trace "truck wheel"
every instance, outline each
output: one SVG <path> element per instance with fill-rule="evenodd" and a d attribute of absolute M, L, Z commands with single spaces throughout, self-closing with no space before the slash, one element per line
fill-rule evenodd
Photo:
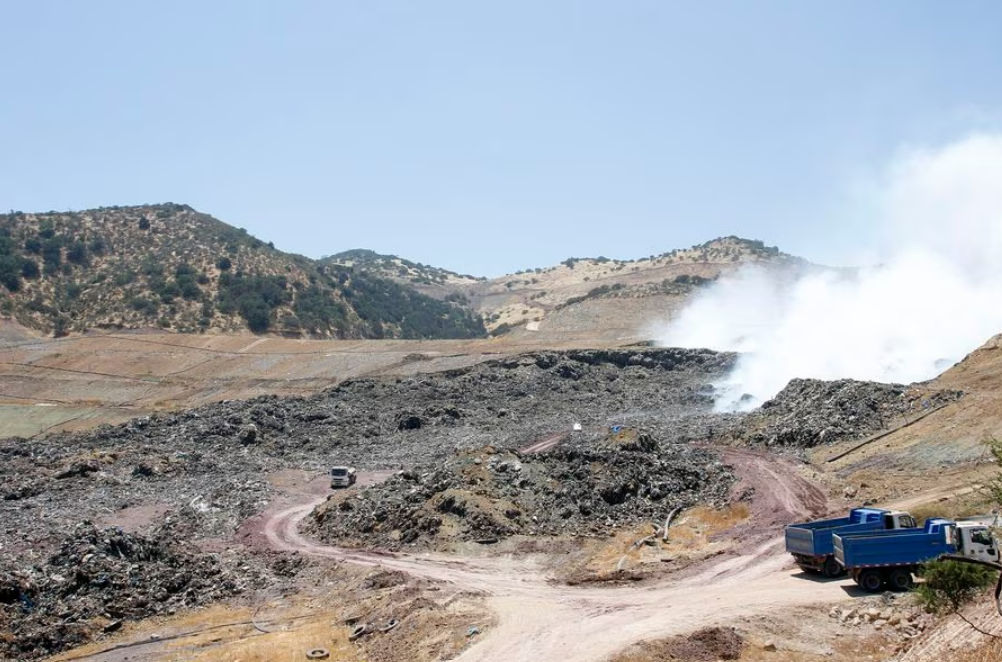
<path fill-rule="evenodd" d="M 860 587 L 867 592 L 874 593 L 881 591 L 883 585 L 883 581 L 880 574 L 877 570 L 865 570 L 860 574 L 858 583 Z"/>
<path fill-rule="evenodd" d="M 888 579 L 888 583 L 891 589 L 895 591 L 907 591 L 911 589 L 913 585 L 913 580 L 910 572 L 905 569 L 899 568 L 892 571 Z"/>
<path fill-rule="evenodd" d="M 834 557 L 828 557 L 825 561 L 822 572 L 825 577 L 833 578 L 841 575 L 845 571 Z"/>

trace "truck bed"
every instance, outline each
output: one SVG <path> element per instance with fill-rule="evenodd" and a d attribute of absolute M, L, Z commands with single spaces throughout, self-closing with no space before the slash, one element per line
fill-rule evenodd
<path fill-rule="evenodd" d="M 833 539 L 834 553 L 839 563 L 848 569 L 874 567 L 912 566 L 935 558 L 943 554 L 953 553 L 956 549 L 954 545 L 945 541 L 942 532 L 929 532 L 921 530 L 902 529 L 842 535 L 837 532 Z"/>
<path fill-rule="evenodd" d="M 832 535 L 836 532 L 858 532 L 883 529 L 883 516 L 887 511 L 880 509 L 859 508 L 851 510 L 850 516 L 788 525 L 785 529 L 786 550 L 792 554 L 813 557 L 830 555 L 834 553 Z"/>
<path fill-rule="evenodd" d="M 787 551 L 794 554 L 813 555 L 825 555 L 834 553 L 833 538 L 834 533 L 856 533 L 880 530 L 882 523 L 878 521 L 849 524 L 849 518 L 840 518 L 841 524 L 821 527 L 803 527 L 799 525 L 788 526 L 785 531 L 786 547 Z M 830 523 L 837 520 L 829 520 Z"/>

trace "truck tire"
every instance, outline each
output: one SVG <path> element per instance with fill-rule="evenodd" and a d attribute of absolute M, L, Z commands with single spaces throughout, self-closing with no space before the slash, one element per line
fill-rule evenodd
<path fill-rule="evenodd" d="M 901 568 L 897 568 L 891 572 L 888 578 L 888 584 L 891 589 L 895 591 L 909 591 L 913 586 L 913 581 L 911 573 L 907 569 Z"/>
<path fill-rule="evenodd" d="M 834 555 L 826 559 L 823 567 L 822 572 L 825 577 L 832 578 L 842 575 L 845 571 L 835 558 Z"/>
<path fill-rule="evenodd" d="M 860 574 L 858 583 L 861 588 L 866 591 L 872 593 L 880 592 L 883 587 L 883 580 L 879 571 L 871 569 L 865 570 Z"/>

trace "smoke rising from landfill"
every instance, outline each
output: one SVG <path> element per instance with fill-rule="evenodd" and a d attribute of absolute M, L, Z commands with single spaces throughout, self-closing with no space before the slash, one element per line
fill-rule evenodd
<path fill-rule="evenodd" d="M 853 379 L 909 383 L 933 378 L 1002 329 L 1002 135 L 980 134 L 937 148 L 913 149 L 901 154 L 877 179 L 861 212 L 874 216 L 872 237 L 860 237 L 861 249 L 876 250 L 876 265 L 857 269 L 812 269 L 793 274 L 751 267 L 722 279 L 701 295 L 657 335 L 661 344 L 743 352 L 734 370 L 718 388 L 718 409 L 750 409 L 779 392 L 791 378 Z"/>

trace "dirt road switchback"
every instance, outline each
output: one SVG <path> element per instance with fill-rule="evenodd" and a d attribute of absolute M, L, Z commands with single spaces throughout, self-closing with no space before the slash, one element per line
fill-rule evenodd
<path fill-rule="evenodd" d="M 791 522 L 824 510 L 825 496 L 798 475 L 791 466 L 773 457 L 747 452 L 730 452 L 726 460 L 735 467 L 741 489 L 751 492 L 753 521 L 736 528 L 741 554 L 712 559 L 688 577 L 648 585 L 576 586 L 560 585 L 530 562 L 509 557 L 469 558 L 430 554 L 378 554 L 321 545 L 298 534 L 298 525 L 323 498 L 276 512 L 265 524 L 265 535 L 273 548 L 400 571 L 484 594 L 498 621 L 478 642 L 455 659 L 464 662 L 519 662 L 531 659 L 563 659 L 587 662 L 603 660 L 635 642 L 689 632 L 706 626 L 733 624 L 743 618 L 765 613 L 775 614 L 790 607 L 850 600 L 859 590 L 849 581 L 825 581 L 802 574 L 786 555 L 777 521 Z"/>

